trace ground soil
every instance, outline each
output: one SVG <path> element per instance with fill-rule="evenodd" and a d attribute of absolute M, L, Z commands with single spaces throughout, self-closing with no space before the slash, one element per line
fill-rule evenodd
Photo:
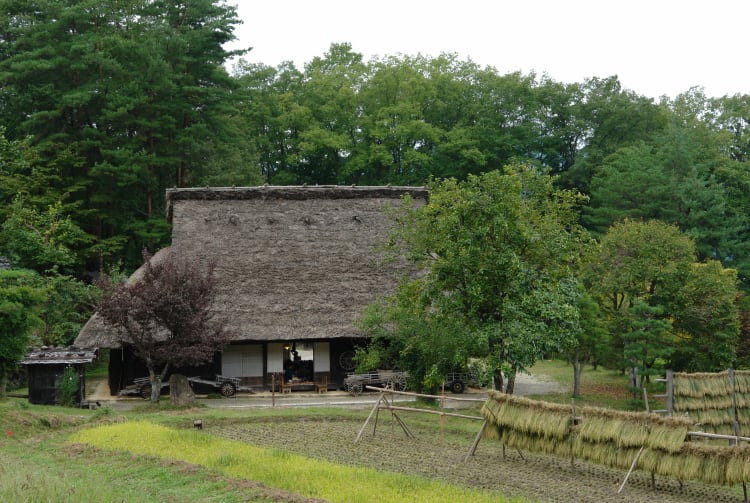
<path fill-rule="evenodd" d="M 283 448 L 307 456 L 343 464 L 368 466 L 383 470 L 438 478 L 458 485 L 495 490 L 510 496 L 521 496 L 545 502 L 646 502 L 717 503 L 742 501 L 742 487 L 712 486 L 657 477 L 653 488 L 650 474 L 637 471 L 632 475 L 621 493 L 616 493 L 627 473 L 576 460 L 571 466 L 571 460 L 508 449 L 504 454 L 502 446 L 496 441 L 482 440 L 475 455 L 464 461 L 475 435 L 469 431 L 450 431 L 450 419 L 446 419 L 445 439 L 435 438 L 435 427 L 422 429 L 411 423 L 408 412 L 400 414 L 417 438 L 410 439 L 396 426 L 392 426 L 387 412 L 382 412 L 375 436 L 371 424 L 359 442 L 353 443 L 378 395 L 374 392 L 352 397 L 342 391 L 324 394 L 300 393 L 275 398 L 277 407 L 301 407 L 300 414 L 293 418 L 253 420 L 251 415 L 240 423 L 204 425 L 206 432 L 260 446 Z M 304 406 L 325 404 L 363 408 L 362 421 L 337 419 L 332 422 L 304 416 Z M 517 378 L 515 395 L 533 395 L 565 392 L 564 388 L 553 381 L 521 373 Z M 252 395 L 238 394 L 236 398 L 200 400 L 208 406 L 247 409 L 270 406 L 271 399 L 266 392 Z M 95 391 L 89 399 L 96 397 L 115 409 L 132 407 L 142 401 L 133 398 L 121 400 L 109 396 L 109 391 L 104 384 L 93 387 Z M 482 390 L 467 390 L 465 397 L 484 395 Z"/>
<path fill-rule="evenodd" d="M 496 490 L 510 496 L 524 496 L 533 500 L 553 502 L 668 502 L 697 503 L 742 501 L 740 487 L 711 486 L 662 478 L 656 478 L 656 487 L 652 488 L 650 474 L 635 471 L 621 493 L 617 493 L 626 473 L 579 461 L 571 465 L 570 460 L 508 449 L 504 456 L 502 447 L 497 441 L 482 440 L 475 455 L 464 461 L 475 436 L 464 431 L 452 431 L 447 418 L 444 439 L 436 438 L 434 424 L 431 430 L 419 428 L 419 423 L 410 425 L 409 413 L 399 413 L 417 438 L 407 438 L 401 429 L 391 423 L 388 412 L 381 412 L 381 418 L 373 436 L 372 422 L 358 443 L 354 442 L 367 416 L 363 414 L 362 421 L 346 420 L 325 421 L 318 418 L 306 418 L 302 415 L 293 419 L 254 420 L 250 418 L 240 424 L 207 425 L 208 433 L 261 446 L 281 448 L 311 457 L 348 465 L 363 465 L 387 471 L 434 477 L 463 486 Z"/>

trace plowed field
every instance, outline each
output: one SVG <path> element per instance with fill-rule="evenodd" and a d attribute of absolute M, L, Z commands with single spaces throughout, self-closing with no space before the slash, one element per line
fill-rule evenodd
<path fill-rule="evenodd" d="M 367 415 L 363 413 L 362 421 L 350 419 L 325 420 L 303 417 L 247 420 L 230 424 L 206 425 L 209 433 L 260 446 L 284 449 L 313 458 L 324 459 L 343 464 L 368 466 L 383 470 L 438 478 L 462 486 L 487 488 L 503 492 L 509 496 L 524 496 L 533 500 L 556 502 L 678 502 L 713 503 L 742 501 L 742 487 L 709 486 L 690 482 L 680 483 L 676 480 L 657 478 L 653 489 L 650 474 L 638 471 L 632 474 L 622 493 L 616 494 L 627 472 L 578 461 L 571 465 L 570 460 L 507 449 L 504 457 L 502 445 L 494 441 L 482 440 L 475 455 L 463 462 L 480 424 L 471 433 L 474 423 L 454 424 L 455 419 L 446 419 L 442 437 L 437 427 L 438 419 L 432 415 L 428 421 L 410 413 L 399 414 L 417 438 L 408 438 L 400 428 L 391 422 L 386 412 L 382 412 L 374 434 L 372 421 L 359 442 L 354 443 Z"/>

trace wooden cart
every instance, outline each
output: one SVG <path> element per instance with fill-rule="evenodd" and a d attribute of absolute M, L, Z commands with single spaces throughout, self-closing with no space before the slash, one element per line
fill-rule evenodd
<path fill-rule="evenodd" d="M 408 372 L 389 370 L 380 370 L 378 371 L 358 374 L 352 373 L 348 374 L 344 381 L 344 389 L 352 395 L 358 395 L 368 386 L 384 387 L 397 390 L 402 391 L 406 388 L 408 377 Z"/>
<path fill-rule="evenodd" d="M 240 379 L 238 378 L 217 375 L 215 380 L 206 379 L 199 377 L 189 377 L 188 380 L 191 386 L 198 385 L 205 385 L 217 390 L 222 395 L 226 397 L 234 396 L 240 386 Z M 146 399 L 151 398 L 152 386 L 149 377 L 134 378 L 133 384 L 119 391 L 118 395 L 136 395 Z M 162 391 L 169 386 L 169 381 L 163 381 L 161 384 Z"/>

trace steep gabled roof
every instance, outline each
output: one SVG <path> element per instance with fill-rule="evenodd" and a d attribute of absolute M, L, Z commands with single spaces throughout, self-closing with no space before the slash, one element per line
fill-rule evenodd
<path fill-rule="evenodd" d="M 191 256 L 202 262 L 215 261 L 219 289 L 214 308 L 215 315 L 234 326 L 240 340 L 259 340 L 324 339 L 361 336 L 356 327 L 356 321 L 364 307 L 379 297 L 392 292 L 401 277 L 414 271 L 405 260 L 386 261 L 376 248 L 384 242 L 392 223 L 386 208 L 399 205 L 402 197 L 408 193 L 417 203 L 426 201 L 427 189 L 417 187 L 346 187 L 342 186 L 284 187 L 264 187 L 242 188 L 207 188 L 173 189 L 167 191 L 167 217 L 173 226 L 171 252 Z M 86 346 L 117 347 L 116 337 L 94 317 L 82 330 L 75 344 Z"/>

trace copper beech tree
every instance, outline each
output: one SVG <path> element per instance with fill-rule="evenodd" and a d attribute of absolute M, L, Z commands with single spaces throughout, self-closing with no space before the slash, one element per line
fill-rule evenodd
<path fill-rule="evenodd" d="M 151 402 L 158 402 L 162 382 L 171 367 L 196 365 L 210 361 L 216 352 L 221 350 L 230 338 L 227 328 L 215 319 L 210 308 L 215 295 L 216 281 L 213 263 L 202 265 L 191 259 L 180 257 L 166 249 L 154 257 L 144 251 L 144 264 L 128 281 L 114 282 L 108 278 L 103 281 L 103 297 L 98 307 L 98 313 L 106 324 L 116 329 L 121 343 L 130 347 L 136 356 L 144 361 L 148 369 L 152 392 Z"/>

